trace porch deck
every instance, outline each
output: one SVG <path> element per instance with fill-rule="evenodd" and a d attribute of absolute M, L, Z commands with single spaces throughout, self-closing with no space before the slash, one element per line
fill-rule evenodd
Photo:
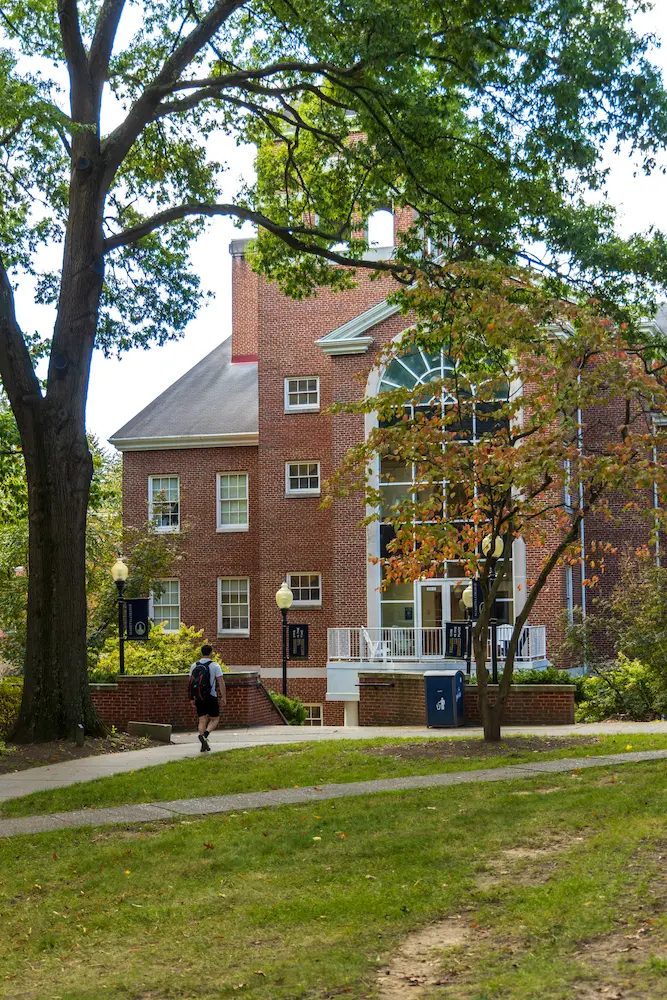
<path fill-rule="evenodd" d="M 462 622 L 444 623 L 440 628 L 409 628 L 405 627 L 375 628 L 365 626 L 328 629 L 328 662 L 334 662 L 384 664 L 389 667 L 394 664 L 417 663 L 427 664 L 431 661 L 441 661 L 447 657 L 446 638 L 446 624 L 461 626 Z M 547 666 L 546 641 L 546 625 L 525 625 L 521 632 L 515 660 L 517 666 Z M 512 625 L 497 625 L 497 658 L 499 663 L 503 663 L 512 633 Z M 486 661 L 491 662 L 491 639 L 489 638 Z"/>

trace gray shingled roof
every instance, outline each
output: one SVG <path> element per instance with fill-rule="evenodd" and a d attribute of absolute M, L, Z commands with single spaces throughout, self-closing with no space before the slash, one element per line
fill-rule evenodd
<path fill-rule="evenodd" d="M 216 436 L 258 434 L 257 363 L 231 364 L 231 337 L 222 343 L 128 422 L 111 436 L 110 442 L 120 449 L 145 440 L 155 439 L 163 442 L 161 447 L 170 447 L 169 439 L 175 439 L 171 447 L 177 447 L 179 438 L 202 438 L 203 442 Z"/>

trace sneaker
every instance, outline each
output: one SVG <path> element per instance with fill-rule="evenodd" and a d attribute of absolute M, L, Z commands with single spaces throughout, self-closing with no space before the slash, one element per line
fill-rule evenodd
<path fill-rule="evenodd" d="M 207 739 L 203 734 L 199 734 L 198 737 L 201 744 L 201 748 L 200 752 L 210 751 L 210 747 Z"/>

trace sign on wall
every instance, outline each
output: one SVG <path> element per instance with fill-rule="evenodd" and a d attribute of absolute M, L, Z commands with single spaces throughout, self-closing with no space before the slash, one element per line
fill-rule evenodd
<path fill-rule="evenodd" d="M 304 660 L 308 658 L 308 625 L 302 625 L 288 624 L 288 660 Z"/>
<path fill-rule="evenodd" d="M 125 599 L 126 613 L 126 639 L 131 640 L 144 640 L 148 639 L 150 626 L 149 619 L 149 598 Z"/>

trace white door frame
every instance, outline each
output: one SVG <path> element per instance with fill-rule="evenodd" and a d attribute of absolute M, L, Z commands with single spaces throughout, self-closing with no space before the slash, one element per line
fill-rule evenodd
<path fill-rule="evenodd" d="M 447 620 L 447 610 L 450 606 L 450 594 L 451 588 L 464 582 L 464 578 L 434 578 L 415 582 L 415 628 L 419 630 L 417 634 L 419 655 L 419 659 L 442 659 L 445 647 L 445 632 L 444 625 Z M 422 631 L 424 627 L 422 617 L 422 590 L 428 587 L 440 587 L 442 594 L 442 606 L 443 610 L 442 629 L 441 652 L 426 654 L 422 652 Z"/>

